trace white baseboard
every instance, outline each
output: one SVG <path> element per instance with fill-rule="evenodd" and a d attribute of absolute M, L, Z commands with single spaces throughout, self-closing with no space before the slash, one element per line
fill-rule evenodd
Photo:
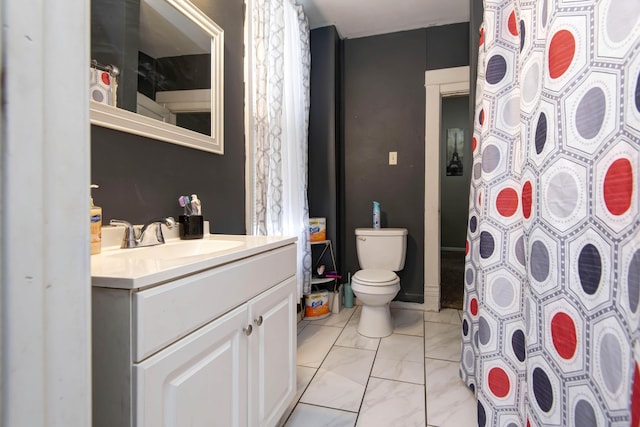
<path fill-rule="evenodd" d="M 425 296 L 425 311 L 439 312 L 441 307 L 440 306 L 440 297 L 441 297 L 440 293 L 441 291 L 440 286 L 431 285 L 426 283 L 424 290 Z"/>

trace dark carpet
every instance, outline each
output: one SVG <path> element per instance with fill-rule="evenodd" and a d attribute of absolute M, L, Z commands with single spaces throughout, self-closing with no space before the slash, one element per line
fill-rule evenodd
<path fill-rule="evenodd" d="M 465 255 L 464 251 L 441 251 L 441 308 L 451 308 L 460 310 L 463 308 L 464 286 L 464 269 Z"/>

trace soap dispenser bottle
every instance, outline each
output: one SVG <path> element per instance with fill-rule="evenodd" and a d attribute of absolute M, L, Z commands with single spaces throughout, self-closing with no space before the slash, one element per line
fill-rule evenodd
<path fill-rule="evenodd" d="M 101 251 L 101 239 L 102 217 L 102 208 L 94 205 L 93 197 L 91 195 L 90 200 L 90 231 L 91 235 L 90 246 L 90 251 L 91 255 L 95 254 L 99 254 Z M 91 184 L 90 189 L 98 188 L 98 185 Z"/>

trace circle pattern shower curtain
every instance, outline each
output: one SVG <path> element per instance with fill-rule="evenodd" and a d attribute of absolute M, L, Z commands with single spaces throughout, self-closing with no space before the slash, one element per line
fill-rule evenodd
<path fill-rule="evenodd" d="M 640 176 L 640 0 L 568 0 L 486 1 L 481 33 L 473 149 L 474 159 L 468 228 L 461 376 L 477 394 L 479 426 L 638 426 L 640 422 Z"/>

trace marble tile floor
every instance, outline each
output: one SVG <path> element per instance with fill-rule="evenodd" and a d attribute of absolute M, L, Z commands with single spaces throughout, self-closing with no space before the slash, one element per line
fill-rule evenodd
<path fill-rule="evenodd" d="M 458 374 L 461 344 L 461 313 L 453 309 L 443 309 L 439 314 L 393 307 L 394 333 L 380 340 L 359 336 L 356 329 L 361 307 L 357 306 L 319 320 L 304 320 L 298 323 L 297 395 L 279 425 L 286 427 L 389 427 L 393 426 L 404 427 L 418 426 L 439 427 L 476 426 L 476 402 L 473 394 L 460 379 Z"/>

